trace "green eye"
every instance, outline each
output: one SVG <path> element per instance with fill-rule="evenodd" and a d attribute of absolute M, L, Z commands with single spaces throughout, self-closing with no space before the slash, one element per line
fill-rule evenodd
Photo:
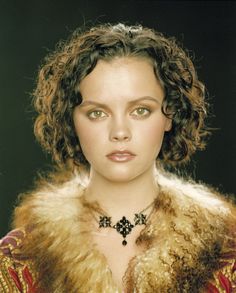
<path fill-rule="evenodd" d="M 146 116 L 150 114 L 151 112 L 148 108 L 142 107 L 140 107 L 136 109 L 133 111 L 137 113 L 137 116 Z"/>
<path fill-rule="evenodd" d="M 102 118 L 105 116 L 102 116 L 102 112 L 104 115 L 103 111 L 99 110 L 94 110 L 96 111 L 93 111 L 89 113 L 88 112 L 88 117 L 92 119 Z"/>

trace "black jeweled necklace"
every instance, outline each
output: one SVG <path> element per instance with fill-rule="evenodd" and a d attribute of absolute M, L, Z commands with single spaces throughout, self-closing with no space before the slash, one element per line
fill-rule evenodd
<path fill-rule="evenodd" d="M 112 223 L 111 217 L 102 215 L 99 217 L 99 221 L 96 219 L 99 225 L 99 228 L 111 228 L 116 229 L 116 231 L 122 235 L 124 239 L 123 238 L 122 245 L 126 247 L 127 243 L 126 236 L 131 233 L 133 228 L 138 225 L 144 225 L 146 226 L 148 220 L 151 214 L 151 211 L 148 216 L 142 213 L 144 212 L 154 204 L 155 200 L 150 204 L 144 209 L 138 213 L 136 213 L 134 217 L 134 221 L 133 225 L 124 215 L 114 226 Z"/>

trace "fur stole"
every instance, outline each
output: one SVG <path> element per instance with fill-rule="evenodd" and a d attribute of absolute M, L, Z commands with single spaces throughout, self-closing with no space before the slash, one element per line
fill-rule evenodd
<path fill-rule="evenodd" d="M 144 228 L 136 241 L 137 245 L 144 244 L 146 248 L 145 252 L 134 257 L 130 262 L 124 278 L 125 287 L 128 293 L 135 292 L 200 292 L 213 273 L 218 268 L 220 255 L 227 240 L 230 240 L 230 232 L 235 220 L 235 212 L 234 207 L 214 191 L 196 183 L 184 181 L 172 175 L 159 172 L 155 175 L 160 188 L 160 193 L 156 199 L 154 210 L 150 218 L 148 225 Z M 99 207 L 88 205 L 83 196 L 87 181 L 83 181 L 79 175 L 70 173 L 57 176 L 57 180 L 44 182 L 34 191 L 24 196 L 22 202 L 15 210 L 14 223 L 14 228 L 24 227 L 28 233 L 21 252 L 32 259 L 35 270 L 37 272 L 39 285 L 43 292 L 62 293 L 86 293 L 90 292 L 113 293 L 119 291 L 112 278 L 112 274 L 109 268 L 104 255 L 99 252 L 91 239 L 92 210 Z"/>

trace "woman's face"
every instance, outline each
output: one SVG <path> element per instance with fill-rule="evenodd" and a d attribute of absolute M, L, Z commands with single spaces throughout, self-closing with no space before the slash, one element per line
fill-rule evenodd
<path fill-rule="evenodd" d="M 171 121 L 162 114 L 161 107 L 164 96 L 164 92 L 159 82 L 155 76 L 152 64 L 147 59 L 122 57 L 109 61 L 99 61 L 93 71 L 82 80 L 79 86 L 82 97 L 82 103 L 74 109 L 73 118 L 76 131 L 84 154 L 90 164 L 91 171 L 95 174 L 102 176 L 109 180 L 120 182 L 129 181 L 151 170 L 155 166 L 155 162 L 162 144 L 164 132 L 170 130 L 171 125 Z M 115 151 L 122 151 L 127 150 L 136 155 L 129 157 L 116 155 L 113 161 L 107 155 Z"/>

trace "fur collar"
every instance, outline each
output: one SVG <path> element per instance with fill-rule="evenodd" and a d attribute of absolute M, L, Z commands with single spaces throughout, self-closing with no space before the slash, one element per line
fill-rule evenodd
<path fill-rule="evenodd" d="M 185 181 L 171 175 L 159 172 L 155 175 L 161 190 L 155 202 L 155 209 L 147 225 L 137 240 L 137 245 L 144 243 L 147 248 L 145 252 L 133 258 L 130 262 L 124 281 L 128 292 L 198 292 L 216 269 L 223 244 L 223 240 L 228 233 L 227 219 L 230 219 L 232 212 L 230 204 L 214 192 L 202 185 Z M 68 176 L 63 173 L 61 177 L 66 178 L 63 183 L 59 181 L 41 183 L 38 189 L 24 197 L 21 204 L 15 209 L 14 227 L 23 227 L 30 232 L 23 245 L 22 252 L 32 258 L 35 269 L 38 274 L 39 284 L 43 292 L 63 293 L 70 292 L 105 292 L 109 293 L 120 292 L 113 281 L 112 275 L 105 258 L 96 248 L 91 239 L 91 209 L 98 207 L 88 205 L 83 197 L 83 193 L 87 183 L 76 173 Z"/>

